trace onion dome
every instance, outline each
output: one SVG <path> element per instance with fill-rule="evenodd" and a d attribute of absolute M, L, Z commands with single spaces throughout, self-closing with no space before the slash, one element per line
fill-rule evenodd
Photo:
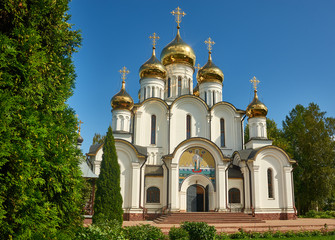
<path fill-rule="evenodd" d="M 162 50 L 160 58 L 163 65 L 166 66 L 170 64 L 177 63 L 186 64 L 191 66 L 192 67 L 194 66 L 196 58 L 195 54 L 192 48 L 181 39 L 179 31 L 179 27 L 178 26 L 177 34 L 174 40 L 171 42 Z"/>
<path fill-rule="evenodd" d="M 82 144 L 84 140 L 80 134 L 77 139 L 77 143 L 80 144 Z"/>
<path fill-rule="evenodd" d="M 122 70 L 118 71 L 122 74 L 122 79 L 123 79 L 122 83 L 122 87 L 120 91 L 115 95 L 113 97 L 111 100 L 111 105 L 113 109 L 114 110 L 118 109 L 122 110 L 122 109 L 131 111 L 130 110 L 134 107 L 134 102 L 130 95 L 126 92 L 125 87 L 125 82 L 126 74 L 130 73 L 129 72 L 126 68 L 127 67 L 123 67 Z"/>
<path fill-rule="evenodd" d="M 140 79 L 147 78 L 154 78 L 165 79 L 167 75 L 167 71 L 164 65 L 156 58 L 155 52 L 156 38 L 158 41 L 159 37 L 160 36 L 156 36 L 156 33 L 153 33 L 153 36 L 148 37 L 153 40 L 153 50 L 151 58 L 142 65 L 139 70 Z"/>
<path fill-rule="evenodd" d="M 246 114 L 249 118 L 258 117 L 266 117 L 268 110 L 266 106 L 258 99 L 257 91 L 255 88 L 254 93 L 254 97 L 253 101 L 249 104 L 246 110 Z"/>
<path fill-rule="evenodd" d="M 216 82 L 222 84 L 224 79 L 224 75 L 221 69 L 216 66 L 212 61 L 211 53 L 212 45 L 215 44 L 213 40 L 212 42 L 210 37 L 209 39 L 204 42 L 207 44 L 208 44 L 208 48 L 209 52 L 208 62 L 201 68 L 199 70 L 197 74 L 197 79 L 199 84 L 203 83 L 204 82 Z"/>
<path fill-rule="evenodd" d="M 197 84 L 193 90 L 193 95 L 199 97 L 200 93 L 199 92 L 199 85 Z"/>

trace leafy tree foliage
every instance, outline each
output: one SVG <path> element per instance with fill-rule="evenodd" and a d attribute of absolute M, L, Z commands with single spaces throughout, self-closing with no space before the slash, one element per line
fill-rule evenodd
<path fill-rule="evenodd" d="M 103 143 L 105 139 L 105 135 L 102 135 L 98 133 L 95 133 L 94 138 L 93 136 L 93 141 L 92 145 L 99 144 Z"/>
<path fill-rule="evenodd" d="M 295 192 L 297 206 L 300 213 L 305 213 L 315 205 L 322 206 L 326 203 L 326 199 L 331 198 L 334 192 L 335 176 L 335 143 L 334 139 L 335 131 L 335 119 L 330 117 L 326 117 L 326 112 L 322 112 L 317 104 L 311 102 L 308 107 L 297 105 L 289 114 L 283 123 L 283 130 L 284 136 L 291 146 L 289 150 L 298 164 L 294 172 L 295 188 Z"/>
<path fill-rule="evenodd" d="M 64 228 L 80 222 L 82 178 L 78 165 L 79 150 L 75 147 L 77 136 L 76 129 L 77 121 L 73 111 L 65 103 L 72 93 L 75 79 L 74 67 L 71 59 L 72 55 L 80 44 L 81 38 L 79 32 L 71 30 L 71 25 L 67 22 L 70 16 L 66 14 L 68 7 L 68 0 L 53 1 L 49 0 L 38 1 L 16 0 L 0 1 L 0 143 L 0 239 L 6 239 L 13 235 L 18 235 L 27 240 L 37 231 L 41 233 L 54 232 L 59 228 Z"/>
<path fill-rule="evenodd" d="M 123 219 L 122 200 L 120 184 L 120 167 L 118 163 L 117 156 L 114 139 L 111 126 L 109 126 L 108 130 L 103 147 L 103 153 L 101 165 L 100 173 L 99 177 L 97 181 L 97 190 L 95 200 L 93 222 L 96 223 L 104 219 L 112 220 L 114 219 L 122 223 Z"/>

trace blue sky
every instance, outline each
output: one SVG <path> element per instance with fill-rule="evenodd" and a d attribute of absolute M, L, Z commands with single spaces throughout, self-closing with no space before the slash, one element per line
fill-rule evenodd
<path fill-rule="evenodd" d="M 169 13 L 178 6 L 187 14 L 181 21 L 181 38 L 194 49 L 197 58 L 196 62 L 202 66 L 207 62 L 208 52 L 204 41 L 210 36 L 215 42 L 212 52 L 213 62 L 222 69 L 225 76 L 223 87 L 223 100 L 232 103 L 236 108 L 245 109 L 253 97 L 253 89 L 249 80 L 255 75 L 261 82 L 259 86 L 259 97 L 269 109 L 268 117 L 275 120 L 280 128 L 286 115 L 298 104 L 306 106 L 311 102 L 317 103 L 322 111 L 326 111 L 328 116 L 335 118 L 335 0 L 257 0 L 179 1 L 171 0 L 157 1 L 122 0 L 112 1 L 103 0 L 97 1 L 73 0 L 70 4 L 71 23 L 75 24 L 73 28 L 81 30 L 83 39 L 82 46 L 73 58 L 77 73 L 76 86 L 73 96 L 68 100 L 68 104 L 74 109 L 84 123 L 82 127 L 83 145 L 83 153 L 87 152 L 95 133 L 105 134 L 112 118 L 110 100 L 121 88 L 121 78 L 118 70 L 125 66 L 131 71 L 126 80 L 126 91 L 138 102 L 137 94 L 140 86 L 138 71 L 141 65 L 150 58 L 152 45 L 149 36 L 154 32 L 161 37 L 156 47 L 158 57 L 163 48 L 175 37 L 176 31 L 175 18 Z"/>

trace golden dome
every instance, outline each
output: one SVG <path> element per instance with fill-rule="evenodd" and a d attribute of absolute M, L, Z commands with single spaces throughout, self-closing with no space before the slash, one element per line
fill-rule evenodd
<path fill-rule="evenodd" d="M 199 97 L 200 93 L 199 95 L 199 85 L 197 84 L 193 90 L 193 95 Z"/>
<path fill-rule="evenodd" d="M 258 117 L 266 117 L 268 110 L 266 106 L 258 99 L 257 90 L 254 90 L 254 97 L 253 101 L 249 104 L 246 110 L 246 114 L 249 118 Z"/>
<path fill-rule="evenodd" d="M 161 55 L 161 61 L 164 66 L 175 63 L 180 63 L 189 65 L 192 67 L 194 66 L 196 58 L 195 54 L 192 48 L 181 39 L 179 31 L 179 27 L 177 33 L 177 34 L 174 40 L 171 42 L 162 50 Z"/>
<path fill-rule="evenodd" d="M 165 79 L 167 75 L 167 71 L 164 65 L 156 58 L 155 53 L 155 48 L 153 48 L 153 52 L 151 58 L 142 65 L 139 70 L 139 74 L 141 79 L 146 78 L 154 78 Z"/>
<path fill-rule="evenodd" d="M 130 110 L 133 108 L 134 104 L 134 102 L 130 95 L 126 92 L 125 87 L 125 81 L 123 80 L 121 89 L 116 95 L 115 94 L 111 100 L 111 105 L 114 111 L 115 110 L 123 109 L 126 110 Z"/>
<path fill-rule="evenodd" d="M 209 52 L 209 56 L 208 61 L 202 68 L 200 68 L 197 74 L 197 80 L 199 84 L 203 83 L 204 82 L 216 82 L 222 84 L 224 79 L 224 75 L 221 69 L 216 66 L 212 61 L 211 54 L 211 52 Z"/>

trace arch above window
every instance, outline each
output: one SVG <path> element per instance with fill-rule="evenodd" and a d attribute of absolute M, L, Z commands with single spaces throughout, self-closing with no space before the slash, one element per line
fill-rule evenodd
<path fill-rule="evenodd" d="M 150 187 L 147 189 L 147 193 L 146 202 L 149 203 L 160 203 L 160 189 L 156 187 Z"/>

